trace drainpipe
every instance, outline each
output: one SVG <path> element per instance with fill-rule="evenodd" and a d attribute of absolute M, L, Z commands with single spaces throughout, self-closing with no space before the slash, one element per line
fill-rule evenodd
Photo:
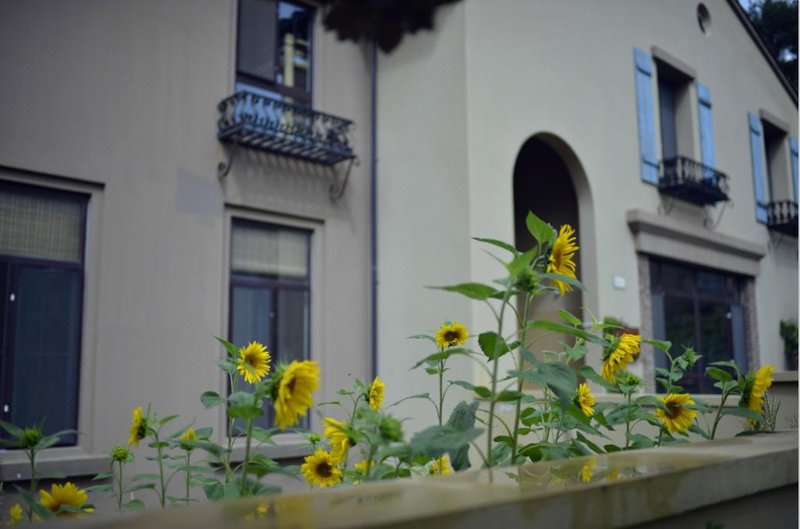
<path fill-rule="evenodd" d="M 372 379 L 376 376 L 378 369 L 377 340 L 378 336 L 377 317 L 377 289 L 378 285 L 377 262 L 377 195 L 376 191 L 377 175 L 377 105 L 376 101 L 377 93 L 377 61 L 378 49 L 375 39 L 371 44 L 371 57 L 370 80 L 371 86 L 370 133 L 371 137 L 370 142 L 371 157 L 370 170 L 370 254 L 371 276 L 371 334 L 370 338 Z"/>

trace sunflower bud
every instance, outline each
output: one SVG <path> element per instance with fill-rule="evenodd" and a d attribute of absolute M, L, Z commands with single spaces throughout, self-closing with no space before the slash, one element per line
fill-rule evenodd
<path fill-rule="evenodd" d="M 111 457 L 112 461 L 117 462 L 128 462 L 131 454 L 129 450 L 125 446 L 121 445 L 116 445 L 111 451 Z"/>
<path fill-rule="evenodd" d="M 26 449 L 30 449 L 36 446 L 40 442 L 43 437 L 42 433 L 39 427 L 29 427 L 25 428 L 22 434 L 18 440 L 21 447 Z"/>
<path fill-rule="evenodd" d="M 379 427 L 380 435 L 384 438 L 390 441 L 402 441 L 403 435 L 401 422 L 390 416 L 386 416 L 381 419 Z"/>

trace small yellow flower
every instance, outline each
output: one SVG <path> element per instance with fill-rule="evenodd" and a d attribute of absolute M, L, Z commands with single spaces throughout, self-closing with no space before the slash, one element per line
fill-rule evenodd
<path fill-rule="evenodd" d="M 547 267 L 547 273 L 556 273 L 576 280 L 575 268 L 576 270 L 576 264 L 573 260 L 574 255 L 580 249 L 576 244 L 575 230 L 569 224 L 561 225 L 557 238 L 553 244 Z M 563 281 L 555 280 L 554 283 L 559 292 L 562 297 L 565 293 L 573 290 L 571 285 Z"/>
<path fill-rule="evenodd" d="M 580 408 L 587 417 L 593 416 L 594 412 L 595 399 L 590 390 L 589 386 L 585 383 L 581 383 L 578 387 L 577 401 Z"/>
<path fill-rule="evenodd" d="M 368 397 L 369 405 L 373 410 L 380 411 L 384 398 L 385 388 L 385 384 L 377 375 L 368 389 Z"/>
<path fill-rule="evenodd" d="M 179 438 L 180 443 L 180 447 L 184 450 L 188 451 L 192 451 L 194 447 L 185 442 L 192 442 L 197 440 L 197 436 L 195 430 L 190 426 Z"/>
<path fill-rule="evenodd" d="M 435 340 L 437 345 L 440 349 L 444 349 L 458 345 L 464 344 L 468 338 L 468 331 L 466 326 L 458 322 L 454 322 L 450 323 L 442 323 L 440 329 L 435 332 Z"/>
<path fill-rule="evenodd" d="M 601 374 L 603 378 L 612 383 L 615 382 L 616 376 L 619 372 L 626 368 L 627 364 L 633 361 L 635 356 L 639 352 L 641 336 L 626 333 L 617 338 L 617 342 L 613 348 L 607 353 L 604 359 Z"/>
<path fill-rule="evenodd" d="M 441 457 L 433 460 L 429 470 L 431 475 L 441 475 L 452 474 L 453 470 L 449 460 L 449 456 L 446 454 Z"/>
<path fill-rule="evenodd" d="M 15 524 L 21 521 L 23 517 L 23 511 L 21 506 L 18 502 L 10 508 L 9 514 L 9 518 L 5 525 L 10 526 Z"/>
<path fill-rule="evenodd" d="M 300 417 L 304 415 L 313 403 L 312 392 L 319 388 L 319 367 L 316 361 L 293 361 L 281 374 L 274 404 L 276 415 L 276 423 L 281 429 L 285 429 L 289 426 L 298 424 Z"/>
<path fill-rule="evenodd" d="M 696 405 L 689 394 L 669 394 L 660 399 L 666 408 L 666 410 L 659 408 L 656 409 L 656 414 L 670 433 L 681 432 L 686 430 L 691 426 L 695 419 L 697 412 L 686 407 Z"/>
<path fill-rule="evenodd" d="M 64 485 L 54 484 L 51 487 L 51 492 L 49 493 L 44 490 L 39 490 L 40 504 L 58 516 L 75 516 L 80 514 L 61 510 L 61 506 L 68 506 L 82 510 L 85 512 L 93 512 L 93 509 L 84 507 L 88 499 L 88 495 L 84 490 L 80 489 L 74 484 L 67 481 Z"/>
<path fill-rule="evenodd" d="M 594 474 L 594 468 L 596 464 L 596 458 L 592 457 L 582 466 L 579 477 L 581 482 L 590 482 Z"/>
<path fill-rule="evenodd" d="M 346 458 L 350 445 L 350 438 L 346 432 L 347 424 L 332 418 L 328 417 L 324 419 L 324 430 L 323 434 L 328 440 L 331 447 L 331 457 L 338 463 L 342 462 Z"/>
<path fill-rule="evenodd" d="M 266 376 L 270 369 L 269 362 L 271 357 L 266 347 L 259 342 L 253 341 L 245 347 L 240 348 L 240 355 L 237 364 L 237 369 L 240 375 L 244 377 L 245 381 L 251 384 L 258 382 Z"/>
<path fill-rule="evenodd" d="M 771 386 L 773 381 L 772 376 L 775 370 L 774 365 L 768 364 L 759 369 L 755 374 L 750 390 L 745 392 L 742 396 L 742 402 L 747 408 L 756 413 L 762 413 L 764 397 L 767 391 Z"/>
<path fill-rule="evenodd" d="M 129 431 L 130 433 L 128 442 L 129 446 L 139 446 L 139 441 L 145 438 L 147 434 L 147 418 L 143 416 L 143 409 L 140 405 L 132 410 L 132 419 Z"/>
<path fill-rule="evenodd" d="M 339 484 L 342 480 L 342 474 L 341 470 L 337 468 L 337 463 L 329 452 L 318 450 L 313 454 L 307 456 L 304 463 L 300 468 L 308 484 L 324 487 Z"/>
<path fill-rule="evenodd" d="M 354 470 L 362 477 L 366 476 L 366 471 L 367 473 L 368 468 L 372 467 L 376 464 L 373 460 L 370 465 L 370 460 L 363 460 L 354 464 Z"/>

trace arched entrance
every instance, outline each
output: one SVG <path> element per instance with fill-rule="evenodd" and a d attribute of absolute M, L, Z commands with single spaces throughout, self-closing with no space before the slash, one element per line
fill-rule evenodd
<path fill-rule="evenodd" d="M 557 229 L 564 224 L 570 224 L 576 231 L 579 246 L 577 276 L 589 289 L 588 293 L 575 290 L 563 296 L 547 295 L 538 297 L 531 308 L 531 319 L 546 319 L 559 322 L 558 310 L 565 309 L 579 317 L 583 317 L 583 307 L 595 312 L 597 298 L 591 292 L 596 285 L 596 274 L 592 202 L 588 184 L 580 162 L 570 147 L 556 135 L 541 133 L 531 137 L 522 145 L 515 162 L 513 180 L 515 243 L 518 249 L 526 250 L 534 246 L 534 240 L 528 232 L 525 221 L 528 211 L 532 211 Z M 562 342 L 573 343 L 564 336 L 550 333 L 538 338 L 535 351 L 547 350 L 560 351 Z"/>

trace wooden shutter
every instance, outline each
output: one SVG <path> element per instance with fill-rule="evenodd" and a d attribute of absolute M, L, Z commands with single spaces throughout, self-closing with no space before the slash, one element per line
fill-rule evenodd
<path fill-rule="evenodd" d="M 765 174 L 763 150 L 764 148 L 762 127 L 760 119 L 756 114 L 748 113 L 752 168 L 755 196 L 756 218 L 759 222 L 767 223 L 767 190 L 765 178 Z"/>
<path fill-rule="evenodd" d="M 656 155 L 655 126 L 653 86 L 653 64 L 650 56 L 640 49 L 634 47 L 635 78 L 636 88 L 641 175 L 642 180 L 654 184 L 658 184 L 658 161 Z"/>

